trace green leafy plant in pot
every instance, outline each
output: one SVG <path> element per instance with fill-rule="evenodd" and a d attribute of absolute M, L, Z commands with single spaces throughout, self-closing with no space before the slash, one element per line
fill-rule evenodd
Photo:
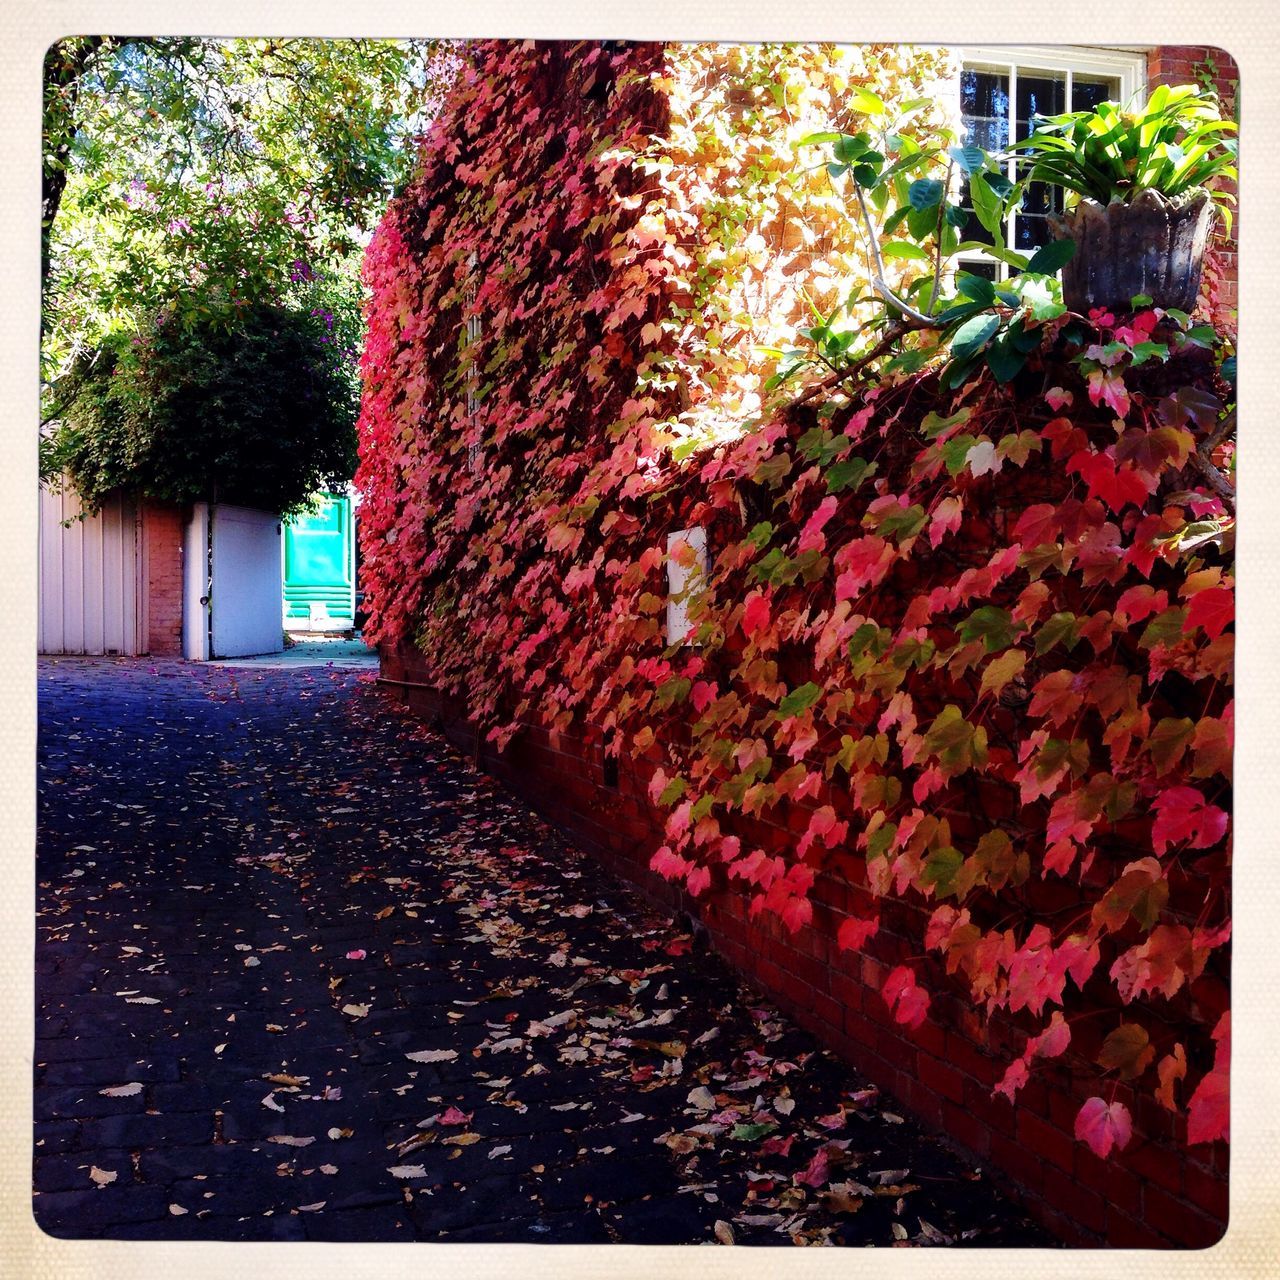
<path fill-rule="evenodd" d="M 1032 133 L 1014 146 L 1030 153 L 1021 183 L 1042 182 L 1065 189 L 1068 208 L 1064 215 L 1049 218 L 1055 237 L 1074 241 L 1077 249 L 1062 271 L 1063 300 L 1070 309 L 1083 313 L 1095 308 L 1128 309 L 1134 297 L 1144 295 L 1159 307 L 1189 311 L 1196 300 L 1206 244 L 1219 210 L 1229 224 L 1232 196 L 1210 184 L 1237 177 L 1235 123 L 1220 116 L 1216 100 L 1197 85 L 1157 86 L 1141 109 L 1123 112 L 1116 103 L 1101 103 L 1096 109 L 1037 119 Z"/>

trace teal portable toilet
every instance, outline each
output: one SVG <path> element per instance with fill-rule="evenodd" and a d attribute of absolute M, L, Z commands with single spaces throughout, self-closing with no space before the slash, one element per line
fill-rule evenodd
<path fill-rule="evenodd" d="M 286 630 L 338 631 L 354 628 L 356 596 L 356 563 L 353 504 L 349 496 L 334 494 L 317 495 L 308 509 L 290 518 L 285 524 L 283 543 L 283 584 L 284 626 Z"/>

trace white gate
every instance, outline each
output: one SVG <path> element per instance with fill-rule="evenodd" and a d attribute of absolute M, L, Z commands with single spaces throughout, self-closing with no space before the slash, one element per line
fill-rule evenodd
<path fill-rule="evenodd" d="M 278 515 L 258 510 L 223 504 L 196 503 L 186 532 L 187 548 L 184 558 L 184 655 L 197 660 L 279 652 L 283 648 L 281 556 L 281 524 Z"/>
<path fill-rule="evenodd" d="M 38 647 L 43 654 L 138 655 L 143 628 L 139 624 L 141 602 L 138 517 L 135 502 L 121 495 L 110 498 L 97 515 L 81 518 L 81 504 L 74 490 L 67 485 L 60 494 L 41 488 L 38 545 L 39 584 Z"/>

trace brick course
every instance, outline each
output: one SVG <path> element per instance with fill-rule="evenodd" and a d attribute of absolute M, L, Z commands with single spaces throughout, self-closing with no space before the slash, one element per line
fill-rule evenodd
<path fill-rule="evenodd" d="M 185 513 L 180 506 L 147 500 L 144 507 L 143 523 L 146 563 L 146 607 L 145 628 L 148 652 L 155 657 L 181 656 L 183 649 L 182 627 L 183 615 L 183 545 Z"/>

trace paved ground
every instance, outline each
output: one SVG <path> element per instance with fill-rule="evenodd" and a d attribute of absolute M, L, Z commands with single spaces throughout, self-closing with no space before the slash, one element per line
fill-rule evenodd
<path fill-rule="evenodd" d="M 1046 1243 L 988 1184 L 737 983 L 720 963 L 563 842 L 411 718 L 358 666 L 309 665 L 296 655 L 291 663 L 193 664 L 112 659 L 41 662 L 39 910 L 35 1063 L 35 1217 L 49 1233 L 75 1237 L 814 1244 Z"/>

